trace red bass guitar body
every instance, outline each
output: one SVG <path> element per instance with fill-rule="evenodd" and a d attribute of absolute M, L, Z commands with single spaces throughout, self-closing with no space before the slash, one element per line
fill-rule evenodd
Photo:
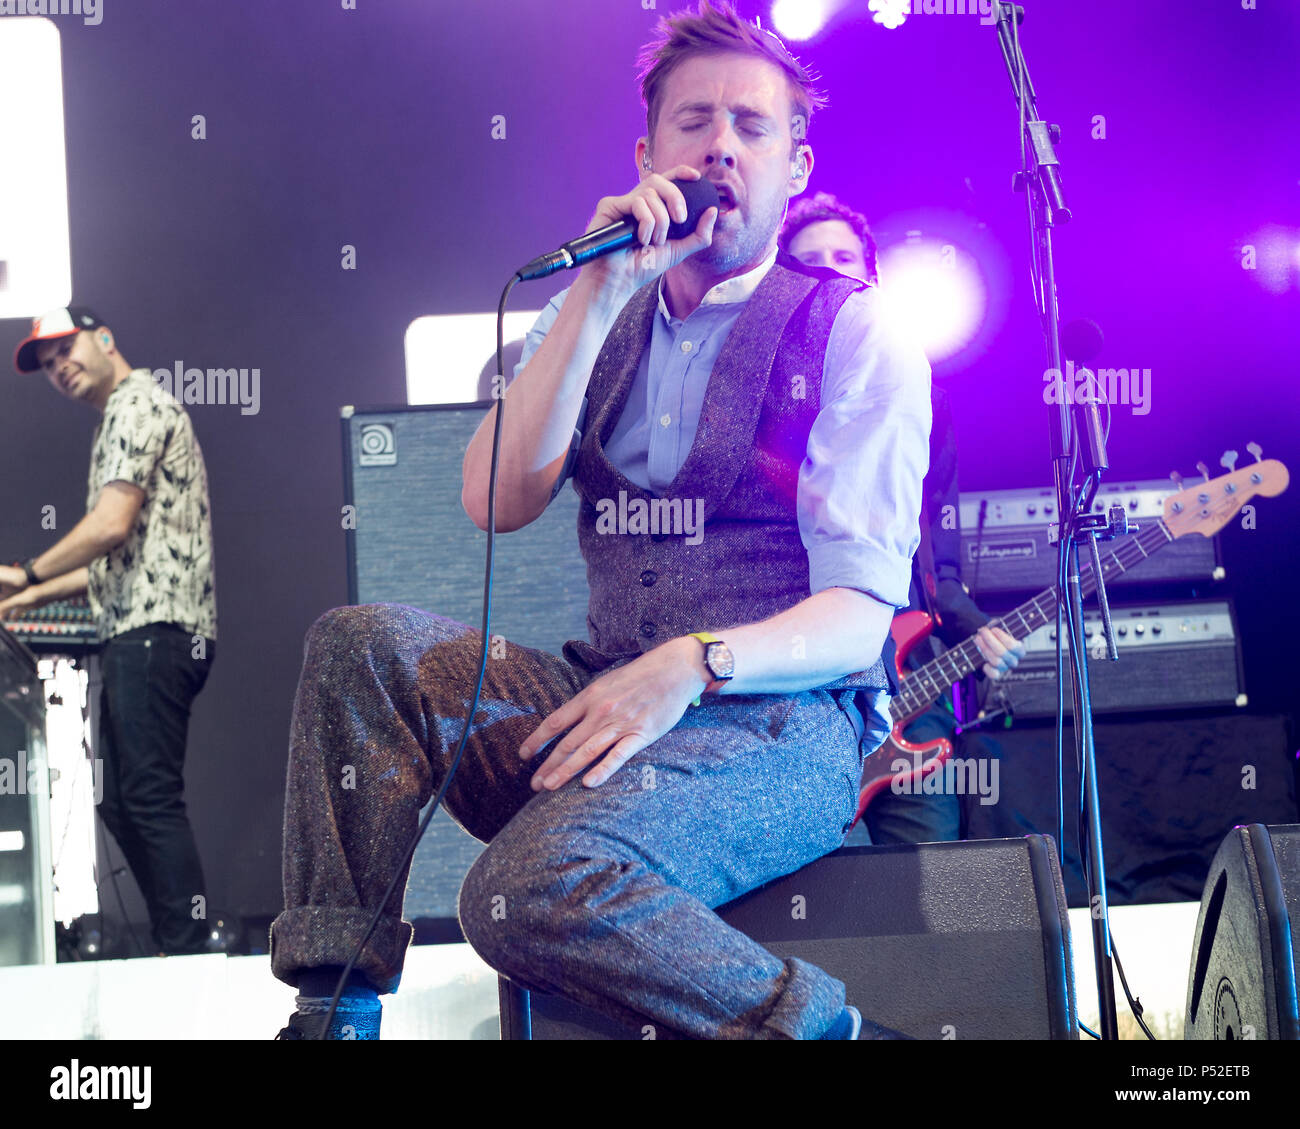
<path fill-rule="evenodd" d="M 919 782 L 940 768 L 952 756 L 952 742 L 942 738 L 914 745 L 903 738 L 902 731 L 923 709 L 902 717 L 895 716 L 892 731 L 880 748 L 865 758 L 857 816 L 859 820 L 873 799 L 892 787 L 892 781 L 910 781 L 909 790 L 915 794 Z M 933 623 L 931 616 L 921 611 L 909 611 L 895 617 L 891 625 L 891 634 L 896 646 L 896 673 L 901 685 L 908 672 L 903 666 L 911 651 L 932 633 Z"/>

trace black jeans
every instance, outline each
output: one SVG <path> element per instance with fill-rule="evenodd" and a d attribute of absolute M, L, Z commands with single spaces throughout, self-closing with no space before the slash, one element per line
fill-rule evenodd
<path fill-rule="evenodd" d="M 102 655 L 100 751 L 104 766 L 104 792 L 99 812 L 123 852 L 147 903 L 155 943 L 163 953 L 203 952 L 208 930 L 203 872 L 183 799 L 183 767 L 191 703 L 206 681 L 214 655 L 215 641 L 203 640 L 199 649 L 189 631 L 171 624 L 152 624 L 116 635 L 105 644 Z"/>

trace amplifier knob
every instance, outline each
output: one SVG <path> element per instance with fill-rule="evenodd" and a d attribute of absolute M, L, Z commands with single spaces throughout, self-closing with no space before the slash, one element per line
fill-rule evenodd
<path fill-rule="evenodd" d="M 1037 510 L 1036 506 L 1032 505 L 1028 505 L 1026 511 L 1028 516 L 1032 517 L 1036 515 Z"/>
<path fill-rule="evenodd" d="M 1145 634 L 1145 625 L 1140 623 L 1134 625 L 1134 634 L 1139 636 Z"/>
<path fill-rule="evenodd" d="M 1125 636 L 1127 633 L 1127 626 L 1123 625 L 1119 625 L 1117 629 L 1117 634 L 1120 636 Z"/>
<path fill-rule="evenodd" d="M 1139 503 L 1137 499 L 1130 499 L 1128 504 L 1128 508 L 1132 511 L 1137 511 Z"/>
<path fill-rule="evenodd" d="M 1054 511 L 1053 505 L 1049 504 L 1045 504 L 1044 509 L 1044 515 L 1051 515 Z"/>
<path fill-rule="evenodd" d="M 1152 633 L 1154 635 L 1160 634 L 1162 630 L 1162 626 L 1158 621 L 1157 623 L 1153 623 L 1151 627 Z"/>

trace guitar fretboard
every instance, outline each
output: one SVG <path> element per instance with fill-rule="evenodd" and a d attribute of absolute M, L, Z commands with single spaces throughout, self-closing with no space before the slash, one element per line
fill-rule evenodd
<path fill-rule="evenodd" d="M 985 661 L 972 636 L 906 676 L 891 704 L 891 716 L 896 725 L 919 713 L 948 691 L 949 687 L 982 666 Z M 1103 578 L 1107 581 L 1139 564 L 1157 550 L 1174 539 L 1163 519 L 1156 519 L 1154 523 L 1146 524 L 1114 550 L 1100 554 Z M 991 621 L 991 625 L 1001 626 L 1017 639 L 1022 639 L 1056 617 L 1056 590 L 1050 587 L 1008 613 Z M 1085 596 L 1093 592 L 1097 586 L 1092 567 L 1090 562 L 1080 569 L 1080 585 Z"/>

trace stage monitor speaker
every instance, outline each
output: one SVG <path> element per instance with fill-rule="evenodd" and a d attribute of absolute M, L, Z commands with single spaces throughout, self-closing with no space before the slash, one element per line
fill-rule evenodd
<path fill-rule="evenodd" d="M 348 539 L 348 587 L 350 603 L 398 602 L 478 627 L 482 613 L 486 535 L 472 524 L 461 505 L 462 460 L 469 441 L 491 404 L 487 402 L 464 405 L 341 409 L 346 503 L 352 507 L 353 529 Z M 496 538 L 491 632 L 512 642 L 558 654 L 565 640 L 587 637 L 588 584 L 577 540 L 578 497 L 567 485 L 538 520 L 525 528 Z M 406 918 L 455 919 L 459 884 L 483 847 L 441 811 L 430 825 L 413 859 L 405 906 Z"/>
<path fill-rule="evenodd" d="M 847 999 L 868 1018 L 919 1039 L 1077 1039 L 1077 1014 L 1067 910 L 1055 848 L 1050 838 L 1036 834 L 1016 839 L 873 847 L 846 847 L 717 909 L 722 919 L 782 958 L 794 956 L 814 964 L 846 983 Z M 669 1031 L 625 1027 L 595 1011 L 558 997 L 529 992 L 500 979 L 502 1039 L 637 1039 L 678 1037 Z"/>
<path fill-rule="evenodd" d="M 1234 827 L 1215 854 L 1205 886 L 1197 923 L 1189 981 L 1184 1036 L 1185 1040 L 1300 1040 L 1296 955 L 1300 950 L 1300 824 L 1268 827 L 1257 824 Z"/>

